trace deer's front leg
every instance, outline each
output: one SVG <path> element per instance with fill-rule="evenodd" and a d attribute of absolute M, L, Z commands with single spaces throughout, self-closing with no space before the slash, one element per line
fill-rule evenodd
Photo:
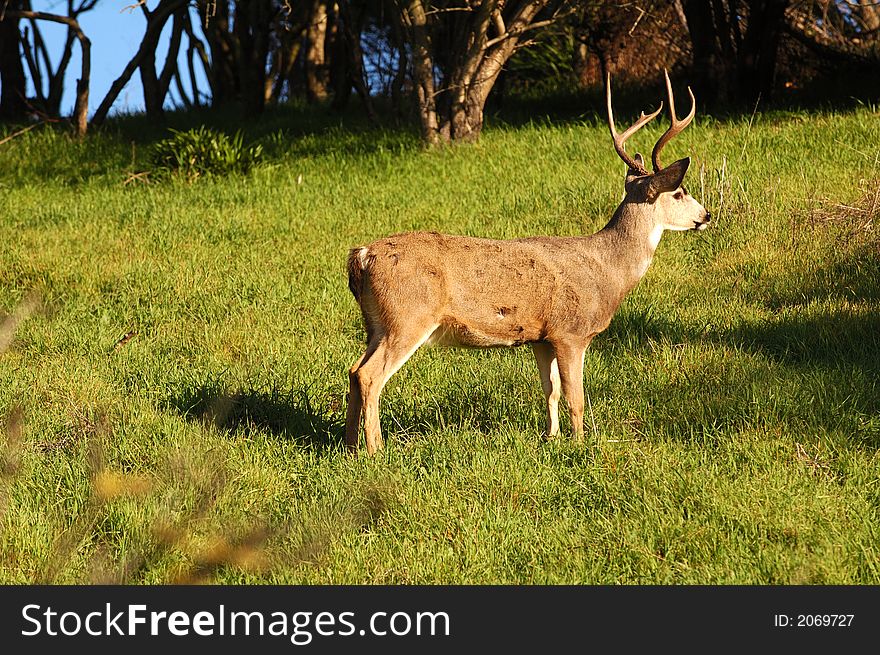
<path fill-rule="evenodd" d="M 583 425 L 584 411 L 583 372 L 586 345 L 579 343 L 558 343 L 554 345 L 557 358 L 562 391 L 569 409 L 573 438 L 578 441 L 583 440 L 584 429 Z"/>
<path fill-rule="evenodd" d="M 539 370 L 546 402 L 547 420 L 544 436 L 549 438 L 557 435 L 559 431 L 558 408 L 561 391 L 561 383 L 558 363 L 554 348 L 548 342 L 535 342 L 532 346 Z"/>

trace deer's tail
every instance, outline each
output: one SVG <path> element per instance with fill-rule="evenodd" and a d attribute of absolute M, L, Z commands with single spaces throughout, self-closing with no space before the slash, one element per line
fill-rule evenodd
<path fill-rule="evenodd" d="M 362 294 L 366 268 L 366 260 L 369 250 L 365 247 L 359 247 L 351 250 L 349 254 L 347 267 L 348 269 L 348 282 L 349 288 L 358 303 L 360 303 Z"/>

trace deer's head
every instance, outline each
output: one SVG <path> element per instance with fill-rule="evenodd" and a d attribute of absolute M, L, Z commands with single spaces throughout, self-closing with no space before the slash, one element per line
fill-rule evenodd
<path fill-rule="evenodd" d="M 653 173 L 648 171 L 640 154 L 630 157 L 624 149 L 625 141 L 662 111 L 662 103 L 656 111 L 647 115 L 643 111 L 639 119 L 621 134 L 617 133 L 614 123 L 611 98 L 610 73 L 606 79 L 606 94 L 608 121 L 616 152 L 628 167 L 625 183 L 625 195 L 622 205 L 638 211 L 632 212 L 652 222 L 652 229 L 659 229 L 658 234 L 663 230 L 701 230 L 706 228 L 710 221 L 710 214 L 701 203 L 691 196 L 682 184 L 690 162 L 689 158 L 680 159 L 665 167 L 661 164 L 659 156 L 664 146 L 693 120 L 696 108 L 694 95 L 688 86 L 692 104 L 691 112 L 682 120 L 676 117 L 673 94 L 668 73 L 664 72 L 672 124 L 656 143 L 652 152 Z"/>

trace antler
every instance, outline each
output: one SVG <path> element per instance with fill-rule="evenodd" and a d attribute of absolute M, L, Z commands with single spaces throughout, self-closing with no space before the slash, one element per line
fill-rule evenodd
<path fill-rule="evenodd" d="M 665 80 L 672 123 L 670 127 L 660 138 L 657 142 L 652 152 L 652 164 L 655 173 L 660 171 L 662 167 L 659 157 L 662 148 L 674 137 L 686 128 L 694 118 L 696 109 L 695 98 L 689 85 L 688 88 L 692 103 L 692 107 L 689 114 L 682 120 L 677 119 L 675 111 L 674 99 L 670 79 L 665 68 L 664 70 Z"/>
<path fill-rule="evenodd" d="M 611 98 L 611 93 L 610 72 L 606 77 L 606 94 L 608 123 L 613 140 L 615 149 L 620 158 L 626 163 L 629 168 L 636 171 L 642 175 L 647 175 L 651 173 L 641 164 L 627 154 L 624 148 L 624 144 L 627 139 L 639 129 L 657 116 L 661 111 L 663 106 L 662 101 L 657 111 L 647 115 L 642 111 L 639 119 L 621 135 L 617 133 L 614 123 Z"/>

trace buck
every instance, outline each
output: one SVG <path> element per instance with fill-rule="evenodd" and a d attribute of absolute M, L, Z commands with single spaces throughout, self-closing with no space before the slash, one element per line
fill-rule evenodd
<path fill-rule="evenodd" d="M 641 155 L 629 156 L 623 147 L 627 139 L 661 112 L 664 103 L 652 114 L 641 113 L 637 121 L 620 135 L 615 127 L 612 109 L 610 75 L 606 79 L 607 119 L 615 151 L 627 166 L 624 197 L 606 226 L 592 235 L 575 237 L 538 236 L 509 240 L 496 240 L 422 232 L 397 234 L 351 250 L 348 259 L 349 287 L 361 309 L 367 333 L 367 351 L 351 366 L 345 437 L 347 448 L 357 452 L 362 413 L 367 451 L 371 455 L 383 447 L 379 416 L 379 397 L 387 381 L 424 344 L 471 347 L 532 345 L 546 400 L 546 435 L 551 438 L 559 433 L 558 407 L 561 395 L 566 399 L 574 438 L 582 440 L 584 404 L 583 369 L 585 352 L 594 337 L 606 329 L 624 297 L 637 285 L 650 266 L 663 231 L 704 230 L 710 221 L 710 213 L 681 186 L 690 162 L 686 157 L 663 168 L 659 157 L 664 146 L 693 120 L 697 104 L 689 87 L 692 109 L 684 119 L 677 119 L 669 75 L 664 74 L 672 124 L 656 143 L 652 152 L 653 173 L 647 170 Z"/>

